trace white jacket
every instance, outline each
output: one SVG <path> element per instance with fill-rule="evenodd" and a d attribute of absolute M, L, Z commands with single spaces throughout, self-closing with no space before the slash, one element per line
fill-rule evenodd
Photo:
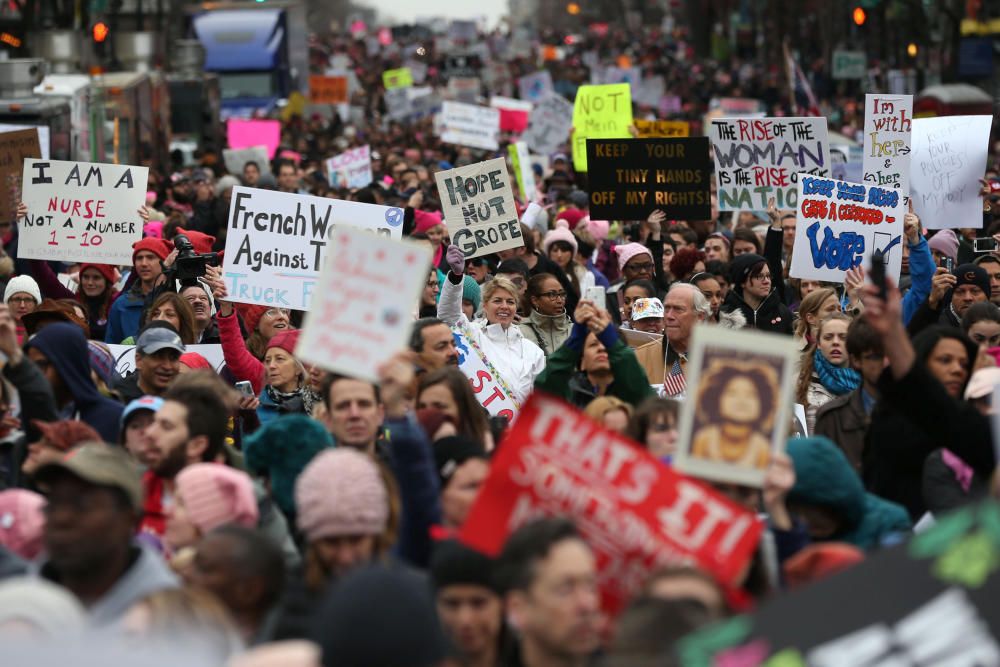
<path fill-rule="evenodd" d="M 450 326 L 467 323 L 476 343 L 513 391 L 518 402 L 523 403 L 532 391 L 535 378 L 545 367 L 545 355 L 536 344 L 524 338 L 518 326 L 512 324 L 505 331 L 500 324 L 489 324 L 482 318 L 470 323 L 462 310 L 463 284 L 452 284 L 449 275 L 443 282 L 437 310 L 437 317 Z"/>

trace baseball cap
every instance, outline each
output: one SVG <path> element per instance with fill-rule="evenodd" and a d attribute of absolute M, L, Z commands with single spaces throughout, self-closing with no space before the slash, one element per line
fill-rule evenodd
<path fill-rule="evenodd" d="M 126 406 L 121 415 L 120 424 L 122 429 L 133 414 L 143 410 L 155 413 L 162 407 L 164 400 L 160 397 L 145 395 L 132 401 Z"/>
<path fill-rule="evenodd" d="M 139 473 L 128 455 L 123 449 L 109 446 L 100 442 L 87 442 L 69 451 L 61 458 L 43 465 L 36 471 L 35 480 L 43 488 L 57 471 L 65 471 L 93 485 L 120 489 L 125 493 L 133 508 L 139 510 L 142 506 L 142 491 Z"/>
<path fill-rule="evenodd" d="M 632 321 L 636 320 L 656 318 L 664 318 L 664 308 L 662 302 L 657 298 L 639 298 L 632 302 Z"/>
<path fill-rule="evenodd" d="M 151 327 L 146 330 L 139 336 L 136 347 L 136 351 L 145 355 L 154 354 L 164 349 L 173 349 L 182 355 L 186 350 L 184 344 L 178 333 L 170 329 L 163 327 Z"/>

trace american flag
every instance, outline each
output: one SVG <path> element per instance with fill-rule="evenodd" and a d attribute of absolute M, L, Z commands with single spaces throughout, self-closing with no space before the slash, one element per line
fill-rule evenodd
<path fill-rule="evenodd" d="M 664 379 L 663 389 L 665 396 L 677 396 L 685 392 L 686 386 L 686 381 L 679 359 L 675 361 L 669 372 Z"/>

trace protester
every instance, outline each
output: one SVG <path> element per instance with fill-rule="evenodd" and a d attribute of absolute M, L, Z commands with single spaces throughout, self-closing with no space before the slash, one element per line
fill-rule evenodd
<path fill-rule="evenodd" d="M 177 330 L 168 322 L 156 320 L 149 323 L 139 335 L 135 349 L 135 362 L 136 370 L 120 381 L 116 388 L 123 401 L 130 402 L 138 399 L 145 395 L 162 396 L 177 377 L 179 373 L 179 360 L 186 348 Z"/>
<path fill-rule="evenodd" d="M 783 282 L 781 275 L 772 273 L 769 262 L 759 255 L 744 253 L 734 259 L 731 265 L 731 288 L 720 310 L 726 312 L 741 311 L 747 323 L 748 328 L 787 334 L 792 333 L 793 316 L 784 303 L 779 289 L 774 286 L 775 274 L 779 282 Z"/>
<path fill-rule="evenodd" d="M 560 347 L 570 334 L 572 323 L 566 310 L 567 295 L 557 279 L 550 274 L 541 273 L 531 277 L 527 282 L 526 295 L 530 313 L 527 318 L 523 318 L 518 325 L 524 338 L 538 346 L 547 357 Z"/>
<path fill-rule="evenodd" d="M 218 329 L 218 325 L 215 319 L 215 308 L 210 287 L 200 281 L 198 284 L 183 286 L 179 293 L 188 303 L 191 309 L 193 317 L 194 333 L 192 344 L 222 344 Z"/>
<path fill-rule="evenodd" d="M 632 301 L 632 310 L 629 320 L 632 329 L 646 333 L 663 335 L 664 331 L 664 312 L 663 303 L 657 298 L 642 298 Z"/>
<path fill-rule="evenodd" d="M 912 336 L 935 324 L 945 325 L 956 329 L 960 328 L 962 317 L 972 304 L 989 301 L 991 294 L 990 277 L 982 267 L 972 264 L 963 264 L 955 268 L 953 273 L 948 273 L 946 269 L 939 268 L 933 278 L 929 296 L 916 310 L 908 325 L 908 332 Z"/>
<path fill-rule="evenodd" d="M 232 524 L 254 527 L 258 524 L 258 509 L 252 482 L 246 474 L 217 463 L 198 463 L 185 467 L 175 478 L 173 502 L 167 512 L 164 541 L 175 554 L 186 547 L 193 547 L 201 537 L 218 526 Z"/>
<path fill-rule="evenodd" d="M 145 395 L 128 403 L 122 413 L 120 434 L 116 442 L 124 447 L 137 463 L 144 469 L 149 466 L 153 458 L 150 454 L 149 447 L 149 441 L 146 435 L 146 431 L 153 421 L 155 413 L 163 406 L 163 399 L 156 396 Z"/>
<path fill-rule="evenodd" d="M 161 262 L 166 260 L 171 251 L 171 244 L 161 239 L 146 238 L 133 244 L 133 271 L 126 288 L 114 301 L 109 312 L 105 340 L 108 344 L 118 344 L 127 338 L 136 336 L 139 330 L 141 317 L 145 307 L 146 297 L 154 288 L 163 271 Z"/>
<path fill-rule="evenodd" d="M 439 439 L 433 443 L 435 462 L 440 481 L 442 526 L 446 531 L 456 531 L 463 525 L 468 514 L 489 471 L 489 462 L 486 450 L 481 443 L 464 436 L 458 435 Z"/>
<path fill-rule="evenodd" d="M 554 262 L 565 274 L 569 279 L 577 297 L 582 297 L 588 287 L 592 287 L 596 284 L 594 275 L 576 261 L 579 246 L 576 237 L 566 226 L 559 226 L 558 222 L 556 228 L 546 234 L 543 243 L 543 250 L 548 258 Z"/>
<path fill-rule="evenodd" d="M 851 319 L 846 315 L 835 312 L 821 321 L 816 329 L 816 342 L 803 352 L 801 361 L 795 401 L 805 407 L 807 426 L 810 433 L 814 432 L 817 412 L 821 407 L 836 397 L 845 395 L 855 390 L 861 385 L 862 379 L 858 371 L 851 367 L 846 345 L 847 334 Z"/>
<path fill-rule="evenodd" d="M 795 324 L 794 333 L 797 347 L 803 351 L 816 344 L 819 324 L 827 318 L 841 311 L 840 301 L 836 293 L 832 288 L 818 287 L 804 297 L 797 311 L 798 318 Z"/>
<path fill-rule="evenodd" d="M 972 305 L 968 308 L 962 318 L 961 325 L 962 330 L 974 344 L 982 350 L 1000 347 L 1000 308 L 989 302 L 980 302 Z"/>
<path fill-rule="evenodd" d="M 492 438 L 490 434 L 485 410 L 478 401 L 465 375 L 453 367 L 444 367 L 421 377 L 416 396 L 416 409 L 421 410 L 432 407 L 451 419 L 458 433 L 471 439 L 481 447 L 492 449 Z"/>
<path fill-rule="evenodd" d="M 632 323 L 628 322 L 632 312 L 632 306 L 635 300 L 642 298 L 650 299 L 654 298 L 658 298 L 658 292 L 655 286 L 651 281 L 644 279 L 638 279 L 626 283 L 619 291 L 621 298 L 621 305 L 615 304 L 615 309 L 609 312 L 617 313 L 623 326 L 630 327 Z"/>
<path fill-rule="evenodd" d="M 435 317 L 424 317 L 414 322 L 411 332 L 410 349 L 417 354 L 417 364 L 421 373 L 431 372 L 447 366 L 457 366 L 459 362 L 459 356 L 455 342 L 455 338 L 449 326 Z"/>
<path fill-rule="evenodd" d="M 675 451 L 678 437 L 678 404 L 674 401 L 657 397 L 650 397 L 638 405 L 630 420 L 625 435 L 634 441 L 644 446 L 654 456 L 662 460 L 669 461 Z"/>
<path fill-rule="evenodd" d="M 664 345 L 665 374 L 663 380 L 664 393 L 668 396 L 679 396 L 684 394 L 686 386 L 684 380 L 693 329 L 699 323 L 704 322 L 710 317 L 711 307 L 700 290 L 687 283 L 677 283 L 671 286 L 664 303 L 665 314 L 664 319 L 665 330 Z M 658 382 L 662 378 L 650 378 L 650 382 Z"/>
<path fill-rule="evenodd" d="M 33 278 L 25 275 L 15 277 L 8 281 L 4 293 L 4 302 L 8 307 L 17 324 L 19 340 L 23 340 L 25 332 L 22 318 L 35 310 L 42 300 L 40 289 Z"/>
<path fill-rule="evenodd" d="M 702 272 L 691 277 L 690 283 L 699 289 L 711 306 L 712 314 L 706 321 L 717 324 L 726 329 L 740 329 L 746 327 L 746 320 L 741 310 L 734 310 L 730 312 L 724 312 L 720 309 L 725 298 L 725 293 L 717 278 L 710 273 Z"/>
<path fill-rule="evenodd" d="M 85 422 L 74 420 L 64 420 L 49 422 L 37 420 L 33 423 L 41 435 L 40 440 L 28 444 L 28 453 L 22 466 L 22 471 L 27 477 L 32 477 L 40 467 L 50 462 L 58 460 L 67 452 L 79 444 L 89 441 L 101 441 L 101 436 Z"/>
<path fill-rule="evenodd" d="M 975 259 L 974 264 L 985 270 L 989 276 L 990 280 L 990 301 L 995 305 L 1000 306 L 1000 257 L 995 254 L 986 254 L 980 256 Z"/>
<path fill-rule="evenodd" d="M 599 396 L 591 401 L 584 409 L 584 413 L 610 431 L 625 434 L 634 410 L 632 406 L 612 396 Z"/>
<path fill-rule="evenodd" d="M 259 406 L 256 411 L 262 424 L 283 415 L 299 413 L 310 414 L 321 399 L 308 384 L 308 374 L 302 363 L 294 356 L 299 334 L 299 330 L 291 330 L 276 334 L 269 340 L 263 362 L 266 374 L 266 383 L 259 397 Z"/>

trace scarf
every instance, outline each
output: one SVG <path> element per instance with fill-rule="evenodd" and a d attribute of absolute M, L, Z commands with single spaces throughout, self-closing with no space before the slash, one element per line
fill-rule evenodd
<path fill-rule="evenodd" d="M 311 415 L 314 407 L 321 397 L 304 385 L 291 392 L 281 392 L 270 384 L 265 387 L 266 394 L 282 413 L 303 413 L 307 415 Z"/>
<path fill-rule="evenodd" d="M 840 396 L 858 388 L 861 383 L 861 377 L 858 372 L 850 368 L 843 368 L 832 365 L 824 356 L 818 347 L 813 354 L 814 369 L 823 387 L 835 395 Z"/>

